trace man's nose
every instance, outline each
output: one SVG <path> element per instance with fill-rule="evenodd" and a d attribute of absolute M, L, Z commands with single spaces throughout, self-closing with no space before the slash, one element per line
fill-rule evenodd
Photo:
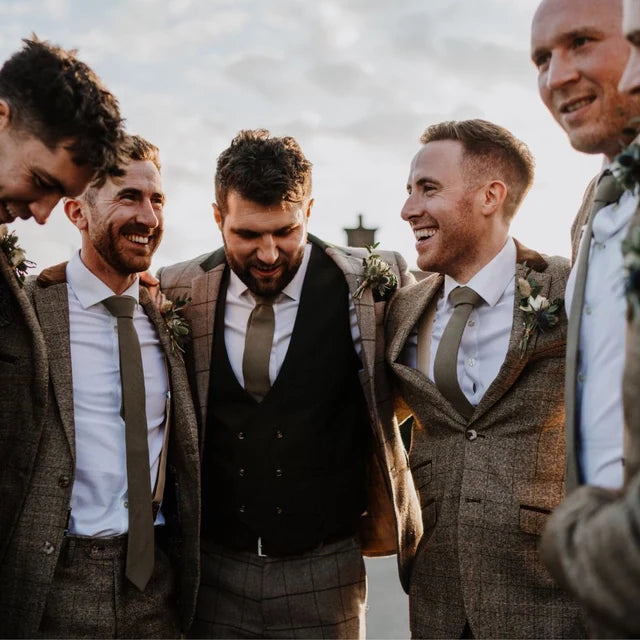
<path fill-rule="evenodd" d="M 272 235 L 266 234 L 262 238 L 257 252 L 258 259 L 265 264 L 272 264 L 276 262 L 278 258 L 278 249 L 275 240 Z"/>
<path fill-rule="evenodd" d="M 45 224 L 52 211 L 59 201 L 60 199 L 60 195 L 56 193 L 51 193 L 50 195 L 44 196 L 28 204 L 28 208 L 34 219 L 40 224 Z"/>

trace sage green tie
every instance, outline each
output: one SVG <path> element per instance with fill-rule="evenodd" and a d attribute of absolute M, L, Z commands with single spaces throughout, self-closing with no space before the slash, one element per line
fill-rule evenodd
<path fill-rule="evenodd" d="M 578 362 L 579 340 L 584 301 L 592 234 L 593 222 L 596 215 L 602 208 L 619 200 L 624 189 L 609 170 L 605 170 L 597 183 L 592 206 L 583 235 L 582 241 L 576 263 L 576 275 L 567 331 L 566 363 L 565 378 L 565 389 L 567 398 L 566 409 L 566 418 L 569 436 L 575 444 L 574 434 L 576 415 L 576 394 L 575 390 Z M 569 473 L 567 477 L 567 489 L 571 490 L 579 484 L 579 477 L 571 477 L 575 469 L 577 473 L 577 464 L 567 466 Z M 568 455 L 573 456 L 575 452 L 575 446 L 567 442 Z"/>
<path fill-rule="evenodd" d="M 140 345 L 133 321 L 133 316 L 136 300 L 130 296 L 113 296 L 102 301 L 104 305 L 117 319 L 122 395 L 122 413 L 125 423 L 126 460 L 128 493 L 128 513 L 129 519 L 126 566 L 126 576 L 140 591 L 144 590 L 153 572 L 155 551 L 149 457 L 147 434 L 148 429 L 145 409 L 146 397 Z"/>
<path fill-rule="evenodd" d="M 454 308 L 453 313 L 445 328 L 437 350 L 434 362 L 434 381 L 442 395 L 455 407 L 457 411 L 467 419 L 471 418 L 474 408 L 462 391 L 459 385 L 457 370 L 458 353 L 464 329 L 472 309 L 482 301 L 482 297 L 472 289 L 466 286 L 454 288 L 448 296 Z"/>
<path fill-rule="evenodd" d="M 245 390 L 253 396 L 256 401 L 261 402 L 268 393 L 271 387 L 269 372 L 269 367 L 275 324 L 273 305 L 275 299 L 254 295 L 256 304 L 249 317 L 247 325 L 243 358 L 243 373 Z"/>

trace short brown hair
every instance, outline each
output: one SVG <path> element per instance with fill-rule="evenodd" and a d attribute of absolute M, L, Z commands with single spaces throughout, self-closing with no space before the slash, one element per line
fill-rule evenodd
<path fill-rule="evenodd" d="M 425 130 L 420 139 L 423 144 L 441 140 L 457 140 L 464 146 L 464 171 L 469 180 L 480 183 L 488 179 L 497 177 L 507 185 L 507 195 L 503 207 L 506 219 L 511 220 L 533 182 L 535 161 L 527 145 L 504 128 L 482 119 L 473 119 L 462 121 L 447 121 L 430 126 Z"/>
<path fill-rule="evenodd" d="M 98 182 L 108 175 L 119 175 L 118 165 L 121 161 L 121 146 L 124 134 L 117 100 L 104 86 L 96 74 L 85 64 L 75 57 L 76 50 L 66 50 L 33 37 L 23 40 L 25 46 L 9 58 L 0 69 L 0 97 L 9 104 L 11 122 L 16 132 L 22 131 L 38 138 L 50 149 L 55 148 L 62 140 L 71 139 L 72 143 L 67 147 L 76 165 L 92 167 Z"/>
<path fill-rule="evenodd" d="M 272 137 L 267 129 L 241 130 L 232 141 L 230 146 L 218 156 L 215 180 L 215 192 L 217 204 L 222 214 L 226 211 L 228 193 L 233 190 L 238 192 L 242 197 L 265 206 L 288 202 L 299 203 L 311 194 L 311 172 L 312 164 L 307 160 L 295 139 L 291 137 Z"/>
<path fill-rule="evenodd" d="M 125 173 L 127 163 L 131 161 L 149 161 L 153 163 L 160 173 L 161 166 L 158 147 L 136 134 L 125 134 L 122 145 L 122 157 L 123 169 L 120 173 Z M 96 194 L 103 184 L 91 184 L 85 191 L 81 197 L 90 205 L 95 204 Z"/>

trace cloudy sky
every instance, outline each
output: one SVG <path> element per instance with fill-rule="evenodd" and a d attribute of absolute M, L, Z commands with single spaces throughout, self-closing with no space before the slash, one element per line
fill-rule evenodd
<path fill-rule="evenodd" d="M 528 56 L 530 22 L 538 0 L 145 0 L 0 0 L 3 17 L 0 27 L 0 60 L 20 47 L 20 39 L 33 32 L 67 48 L 77 47 L 80 58 L 90 64 L 118 97 L 130 132 L 141 134 L 160 147 L 167 198 L 165 239 L 155 258 L 154 268 L 210 251 L 222 242 L 211 213 L 215 159 L 240 129 L 264 127 L 279 135 L 294 135 L 313 164 L 315 204 L 309 230 L 327 241 L 345 244 L 344 227 L 354 226 L 361 212 L 368 227 L 376 227 L 382 247 L 399 250 L 415 265 L 414 241 L 407 224 L 400 219 L 409 165 L 424 126 L 443 120 L 481 117 L 505 126 L 530 145 L 538 163 L 535 185 L 512 225 L 513 234 L 527 245 L 547 253 L 569 254 L 569 228 L 589 179 L 598 171 L 601 159 L 576 153 L 540 101 L 536 86 L 536 72 Z M 66 259 L 79 244 L 79 235 L 58 208 L 45 228 L 18 220 L 14 226 L 29 254 L 42 267 Z"/>

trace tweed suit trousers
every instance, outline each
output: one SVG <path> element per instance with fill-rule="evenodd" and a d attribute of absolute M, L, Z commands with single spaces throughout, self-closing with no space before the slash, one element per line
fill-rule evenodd
<path fill-rule="evenodd" d="M 250 552 L 236 552 L 206 540 L 202 540 L 202 577 L 195 619 L 189 635 L 193 638 L 365 638 L 366 577 L 360 546 L 355 537 L 321 546 L 311 552 L 284 557 L 262 557 Z"/>
<path fill-rule="evenodd" d="M 156 543 L 154 572 L 144 592 L 140 592 L 125 576 L 127 535 L 109 538 L 70 536 L 65 537 L 38 634 L 41 638 L 178 638 L 180 634 L 174 576 L 169 559 Z"/>

